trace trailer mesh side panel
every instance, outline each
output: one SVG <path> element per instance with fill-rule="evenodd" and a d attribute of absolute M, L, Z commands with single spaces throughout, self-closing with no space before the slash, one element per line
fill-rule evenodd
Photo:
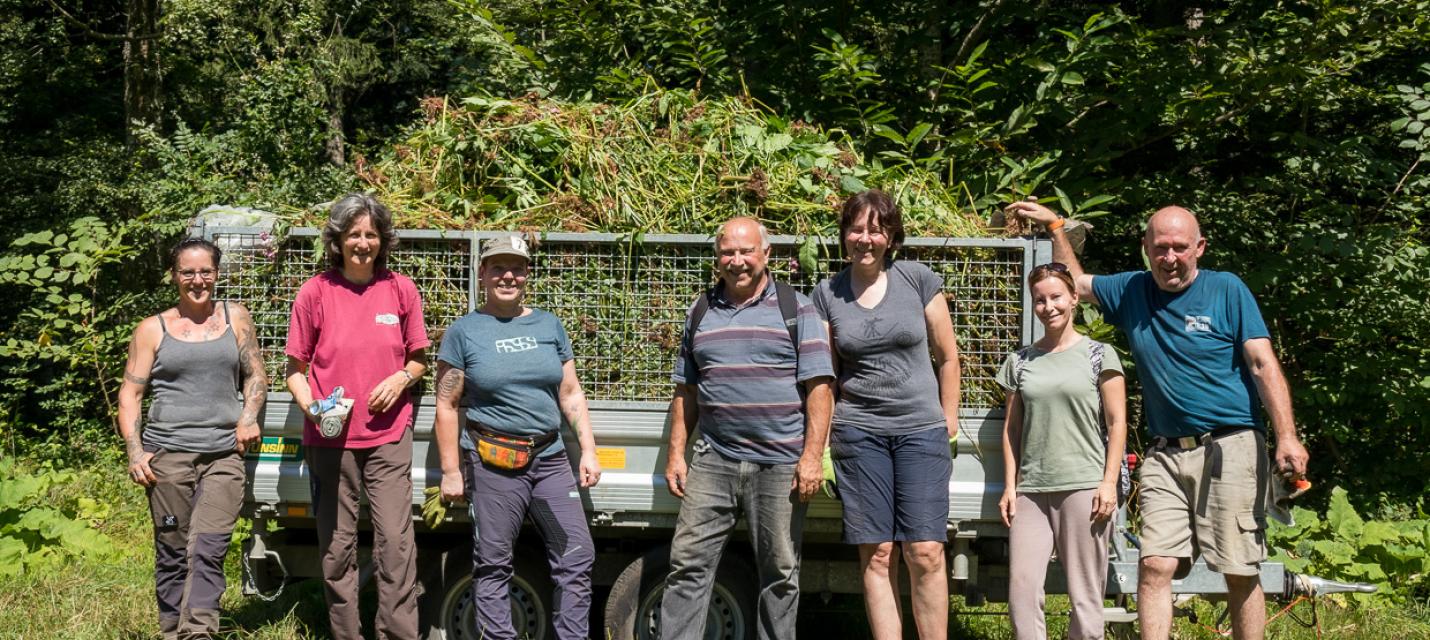
<path fill-rule="evenodd" d="M 680 341 L 685 314 L 695 295 L 713 282 L 713 253 L 710 241 L 690 237 L 637 243 L 603 236 L 585 239 L 564 235 L 558 240 L 545 240 L 534 250 L 534 268 L 529 283 L 528 302 L 561 317 L 573 342 L 582 383 L 591 400 L 666 402 L 671 394 L 670 374 Z M 923 262 L 944 279 L 961 357 L 964 407 L 978 408 L 999 406 L 1002 395 L 993 379 L 1005 355 L 1020 346 L 1025 315 L 1021 288 L 1027 245 L 943 243 L 935 239 L 919 239 L 904 250 L 902 257 Z M 226 250 L 218 297 L 244 302 L 255 318 L 273 389 L 283 390 L 284 351 L 291 303 L 303 282 L 323 268 L 317 237 L 308 231 L 277 241 L 260 232 L 224 230 L 210 235 Z M 425 319 L 434 355 L 445 327 L 477 304 L 469 299 L 472 273 L 471 234 L 456 233 L 440 239 L 429 234 L 401 232 L 402 240 L 391 256 L 391 268 L 413 279 L 423 296 Z M 814 278 L 789 277 L 795 266 L 796 246 L 776 242 L 769 265 L 778 277 L 790 278 L 800 289 L 811 291 Z M 821 266 L 840 267 L 838 260 Z"/>

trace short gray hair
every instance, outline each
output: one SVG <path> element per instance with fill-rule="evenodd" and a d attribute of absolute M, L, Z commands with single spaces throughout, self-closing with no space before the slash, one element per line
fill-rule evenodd
<path fill-rule="evenodd" d="M 761 242 L 761 250 L 767 250 L 771 247 L 768 231 L 764 224 L 758 220 L 754 218 L 743 216 L 738 216 L 726 221 L 718 228 L 713 238 L 713 246 L 718 254 L 720 240 L 724 237 L 727 225 L 732 221 L 739 219 L 745 219 L 754 222 L 758 230 L 759 237 Z"/>
<path fill-rule="evenodd" d="M 343 266 L 342 243 L 342 236 L 349 231 L 356 220 L 363 216 L 369 217 L 371 223 L 377 230 L 381 240 L 381 245 L 375 263 L 377 269 L 386 269 L 389 252 L 399 244 L 390 211 L 375 198 L 369 195 L 360 193 L 350 193 L 336 200 L 329 209 L 329 217 L 322 230 L 322 239 L 330 268 L 341 270 Z"/>

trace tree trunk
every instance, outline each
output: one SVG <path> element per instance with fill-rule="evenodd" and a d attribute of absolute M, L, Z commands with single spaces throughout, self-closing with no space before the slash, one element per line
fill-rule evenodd
<path fill-rule="evenodd" d="M 328 131 L 328 137 L 325 144 L 327 158 L 330 163 L 337 167 L 345 167 L 345 139 L 344 128 L 345 92 L 342 88 L 332 88 L 330 92 L 327 127 Z"/>
<path fill-rule="evenodd" d="M 137 131 L 144 126 L 159 124 L 161 116 L 162 71 L 160 65 L 158 30 L 160 11 L 160 0 L 127 0 L 126 36 L 123 47 L 125 124 L 126 142 L 131 146 L 135 145 Z"/>
<path fill-rule="evenodd" d="M 944 32 L 950 9 L 943 0 L 931 0 L 923 19 L 923 27 L 918 48 L 920 66 L 919 70 L 920 78 L 930 110 L 936 106 L 940 88 L 939 83 L 942 75 L 938 68 L 944 64 Z"/>

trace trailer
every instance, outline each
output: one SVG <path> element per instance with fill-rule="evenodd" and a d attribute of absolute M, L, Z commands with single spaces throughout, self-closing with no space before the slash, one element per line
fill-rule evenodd
<path fill-rule="evenodd" d="M 562 320 L 572 340 L 578 372 L 586 392 L 603 476 L 598 486 L 580 490 L 597 553 L 592 582 L 606 590 L 601 638 L 653 638 L 679 501 L 666 491 L 664 474 L 669 427 L 666 412 L 673 388 L 669 379 L 688 305 L 713 279 L 713 238 L 697 235 L 533 233 L 533 269 L 526 303 L 550 311 Z M 900 255 L 921 261 L 943 277 L 960 349 L 964 390 L 949 498 L 947 554 L 951 590 L 972 602 L 1006 600 L 1008 544 L 997 506 L 1003 491 L 1001 446 L 1002 394 L 993 379 L 1005 355 L 1041 335 L 1023 279 L 1033 265 L 1049 261 L 1051 248 L 1045 238 L 909 238 Z M 245 303 L 254 318 L 272 385 L 263 418 L 263 445 L 248 453 L 244 515 L 253 520 L 252 535 L 243 543 L 244 593 L 267 598 L 290 580 L 321 576 L 307 469 L 302 450 L 303 413 L 282 386 L 289 309 L 299 286 L 324 266 L 320 236 L 314 229 L 293 229 L 279 237 L 266 227 L 201 227 L 194 229 L 226 250 L 217 296 Z M 471 514 L 455 508 L 434 528 L 420 518 L 425 488 L 439 484 L 440 467 L 433 439 L 434 399 L 421 383 L 413 389 L 416 412 L 412 453 L 413 515 L 418 553 L 421 629 L 425 638 L 478 638 L 471 602 Z M 423 295 L 428 334 L 436 345 L 451 322 L 480 304 L 473 272 L 480 242 L 501 232 L 402 230 L 388 264 L 414 281 Z M 861 592 L 856 549 L 838 542 L 841 528 L 839 502 L 820 495 L 809 505 L 800 586 L 807 595 L 854 594 Z M 719 565 L 706 631 L 706 638 L 754 638 L 756 584 L 747 542 L 736 535 Z M 511 591 L 514 622 L 520 634 L 533 639 L 551 638 L 551 585 L 539 539 L 528 525 L 519 542 Z M 770 264 L 773 274 L 807 291 L 839 264 L 834 239 L 774 236 Z M 1106 594 L 1123 600 L 1136 590 L 1136 551 L 1132 536 L 1117 536 Z M 1275 563 L 1265 563 L 1261 582 L 1269 595 L 1316 589 Z M 1173 588 L 1177 593 L 1224 594 L 1221 577 L 1200 564 Z M 800 269 L 799 246 L 813 242 L 823 249 L 819 270 Z M 370 534 L 361 532 L 359 556 L 363 582 L 370 576 Z M 1109 607 L 1109 623 L 1126 624 L 1133 618 L 1124 608 Z M 1056 563 L 1049 572 L 1049 593 L 1063 589 Z M 1118 531 L 1126 534 L 1125 514 L 1119 514 Z"/>

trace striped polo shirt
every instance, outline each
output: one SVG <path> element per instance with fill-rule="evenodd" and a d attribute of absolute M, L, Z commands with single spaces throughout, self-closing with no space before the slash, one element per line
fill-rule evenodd
<path fill-rule="evenodd" d="M 676 383 L 694 385 L 697 389 L 700 433 L 716 452 L 729 459 L 765 464 L 796 463 L 803 449 L 805 428 L 804 407 L 798 384 L 818 377 L 833 377 L 829 339 L 810 298 L 798 293 L 798 333 L 800 341 L 797 371 L 794 349 L 780 312 L 774 282 L 772 278 L 757 299 L 738 307 L 725 300 L 719 287 L 691 341 L 683 341 L 672 378 Z M 687 312 L 686 333 L 692 332 Z"/>

